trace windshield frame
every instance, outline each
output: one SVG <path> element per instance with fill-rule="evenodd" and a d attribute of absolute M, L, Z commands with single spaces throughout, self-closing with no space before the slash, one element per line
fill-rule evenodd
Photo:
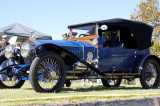
<path fill-rule="evenodd" d="M 90 39 L 97 39 L 98 32 L 96 31 L 98 31 L 97 28 L 98 30 L 97 24 L 90 24 L 88 25 L 82 25 L 70 28 L 70 40 L 73 41 L 88 41 L 88 43 Z M 88 28 L 92 26 L 96 27 L 95 28 L 95 34 L 93 35 L 89 35 L 87 36 L 74 38 L 73 34 L 73 30 L 76 30 L 74 29 L 79 30 L 85 30 L 82 28 L 86 28 L 84 27 Z M 90 41 L 90 43 L 91 43 L 91 42 Z"/>

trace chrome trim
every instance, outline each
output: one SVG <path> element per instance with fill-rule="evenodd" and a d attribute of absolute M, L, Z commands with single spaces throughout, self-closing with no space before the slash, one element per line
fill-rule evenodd
<path fill-rule="evenodd" d="M 97 29 L 96 33 L 97 37 L 97 42 L 98 40 L 98 36 L 99 38 L 98 31 L 99 26 L 100 25 L 96 24 L 96 31 Z M 97 43 L 97 63 L 98 65 L 99 54 L 98 56 L 99 52 L 98 45 Z"/>

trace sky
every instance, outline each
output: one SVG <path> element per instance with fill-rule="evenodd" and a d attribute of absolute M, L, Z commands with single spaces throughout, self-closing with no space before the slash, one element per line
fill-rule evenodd
<path fill-rule="evenodd" d="M 72 25 L 82 23 L 94 21 L 107 20 L 105 19 L 119 18 L 130 19 L 130 14 L 137 8 L 137 4 L 139 4 L 141 0 L 0 0 L 0 28 L 14 23 L 19 23 L 26 26 L 41 32 L 52 36 L 53 40 L 61 40 L 64 33 L 68 33 L 70 31 L 67 27 L 68 25 Z"/>

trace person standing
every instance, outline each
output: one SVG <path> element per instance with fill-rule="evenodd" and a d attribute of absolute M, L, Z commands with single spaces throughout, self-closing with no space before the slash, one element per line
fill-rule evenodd
<path fill-rule="evenodd" d="M 38 40 L 38 36 L 36 35 L 32 35 L 31 40 Z"/>
<path fill-rule="evenodd" d="M 2 41 L 0 43 L 0 48 L 5 48 L 8 44 L 9 46 L 9 42 L 7 42 L 7 35 L 3 35 L 2 37 Z M 0 51 L 0 56 L 4 54 L 5 50 L 1 50 L 3 51 Z"/>
<path fill-rule="evenodd" d="M 89 80 L 90 84 L 90 87 L 93 87 L 93 81 L 91 80 L 85 79 L 82 79 L 82 87 L 86 85 L 85 84 L 86 80 L 87 80 L 88 83 Z"/>
<path fill-rule="evenodd" d="M 9 46 L 9 42 L 7 42 L 7 36 L 5 35 L 2 36 L 2 41 L 0 41 L 0 49 L 3 48 L 5 48 L 8 44 Z M 8 61 L 6 61 L 6 62 L 1 65 L 0 64 L 0 68 L 1 70 L 3 66 L 4 68 L 8 63 Z M 0 75 L 0 80 L 5 80 L 6 76 L 5 78 L 5 75 Z M 2 56 L 4 54 L 5 50 L 1 50 L 3 51 L 0 51 L 0 56 Z"/>

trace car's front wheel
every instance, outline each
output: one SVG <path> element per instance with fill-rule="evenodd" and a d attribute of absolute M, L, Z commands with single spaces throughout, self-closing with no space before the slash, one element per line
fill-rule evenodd
<path fill-rule="evenodd" d="M 149 59 L 147 59 L 143 65 L 142 68 L 140 79 L 141 84 L 144 89 L 154 88 L 158 88 L 159 84 L 160 80 L 159 82 L 160 76 L 160 67 L 158 63 L 155 59 L 151 58 Z"/>
<path fill-rule="evenodd" d="M 33 60 L 31 65 L 30 70 L 29 76 L 31 84 L 35 91 L 40 92 L 59 92 L 62 88 L 65 82 L 66 78 L 66 66 L 63 60 L 60 56 L 53 52 L 45 52 L 41 54 Z"/>

